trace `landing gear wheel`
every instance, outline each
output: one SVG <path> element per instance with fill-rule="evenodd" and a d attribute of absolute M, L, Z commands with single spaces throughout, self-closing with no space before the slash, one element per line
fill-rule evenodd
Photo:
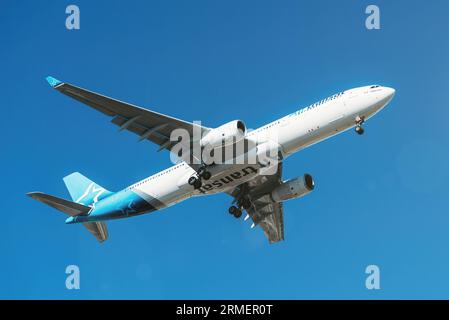
<path fill-rule="evenodd" d="M 209 180 L 211 177 L 211 173 L 209 171 L 205 171 L 202 175 L 202 178 L 205 180 Z"/>
<path fill-rule="evenodd" d="M 202 176 L 206 170 L 205 166 L 200 166 L 202 167 L 198 168 L 197 173 L 199 176 Z"/>
<path fill-rule="evenodd" d="M 240 218 L 242 216 L 242 212 L 239 208 L 238 210 L 234 215 L 235 218 Z"/>
<path fill-rule="evenodd" d="M 202 183 L 201 179 L 197 179 L 194 185 L 194 188 L 197 189 L 201 188 L 202 187 Z"/>
<path fill-rule="evenodd" d="M 356 133 L 360 135 L 362 135 L 364 132 L 364 130 L 362 126 L 358 125 L 355 127 L 355 129 Z"/>
<path fill-rule="evenodd" d="M 238 208 L 234 206 L 231 206 L 228 211 L 230 211 L 228 212 L 234 216 L 234 217 L 239 218 L 241 217 L 242 213 L 242 211 Z"/>
<path fill-rule="evenodd" d="M 205 180 L 209 180 L 211 177 L 211 173 L 208 171 L 207 171 L 206 167 L 202 166 L 204 167 L 200 167 L 197 172 L 198 176 L 204 179 Z"/>
<path fill-rule="evenodd" d="M 189 186 L 190 185 L 191 185 L 196 189 L 197 189 L 201 188 L 202 184 L 202 183 L 201 179 L 194 176 L 193 176 L 188 179 Z"/>
<path fill-rule="evenodd" d="M 193 186 L 195 183 L 197 179 L 195 176 L 191 176 L 188 180 L 188 184 Z"/>

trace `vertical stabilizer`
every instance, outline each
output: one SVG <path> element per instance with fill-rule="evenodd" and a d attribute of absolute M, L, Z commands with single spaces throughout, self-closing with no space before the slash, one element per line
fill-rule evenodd
<path fill-rule="evenodd" d="M 89 179 L 78 172 L 75 172 L 63 178 L 65 184 L 68 190 L 73 201 L 85 205 L 89 205 L 95 203 L 104 198 L 112 194 L 112 193 Z"/>

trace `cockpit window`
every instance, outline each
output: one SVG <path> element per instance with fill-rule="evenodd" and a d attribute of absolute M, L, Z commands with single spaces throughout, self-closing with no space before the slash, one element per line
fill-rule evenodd
<path fill-rule="evenodd" d="M 369 88 L 372 89 L 380 87 L 379 85 L 374 85 Z"/>

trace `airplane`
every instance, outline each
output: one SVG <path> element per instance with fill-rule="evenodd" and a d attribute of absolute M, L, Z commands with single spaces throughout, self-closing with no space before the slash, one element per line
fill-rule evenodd
<path fill-rule="evenodd" d="M 197 156 L 180 157 L 173 166 L 133 184 L 118 192 L 111 192 L 76 171 L 63 179 L 72 199 L 71 201 L 40 192 L 31 192 L 27 195 L 68 215 L 67 224 L 82 223 L 100 243 L 109 238 L 106 220 L 131 217 L 163 209 L 192 197 L 210 195 L 223 192 L 234 198 L 228 212 L 236 218 L 241 218 L 243 210 L 247 212 L 245 221 L 251 218 L 253 222 L 251 228 L 258 226 L 262 228 L 270 244 L 284 240 L 284 217 L 283 201 L 303 197 L 314 190 L 315 184 L 313 177 L 307 173 L 294 179 L 282 180 L 282 164 L 285 159 L 303 149 L 352 128 L 361 136 L 364 132 L 363 124 L 388 104 L 395 96 L 395 89 L 377 85 L 364 86 L 343 91 L 301 109 L 252 131 L 240 120 L 234 120 L 216 128 L 209 128 L 197 123 L 188 122 L 114 99 L 60 81 L 52 77 L 46 77 L 47 82 L 56 90 L 112 118 L 111 122 L 119 127 L 119 131 L 126 130 L 139 135 L 139 141 L 148 140 L 159 146 L 159 150 L 167 150 L 173 153 L 179 141 L 171 138 L 172 130 L 181 129 L 191 134 L 189 140 L 181 145 L 191 151 L 194 144 L 203 150 L 207 147 L 214 151 L 226 145 L 234 145 L 239 141 L 247 142 L 242 154 L 249 154 L 249 150 L 255 150 L 256 155 L 267 154 L 267 149 L 271 152 L 269 157 L 263 161 L 256 160 L 250 163 L 243 161 L 205 161 Z M 190 138 L 200 131 L 199 138 Z M 232 152 L 230 158 L 239 156 Z M 276 169 L 268 173 L 270 167 Z"/>

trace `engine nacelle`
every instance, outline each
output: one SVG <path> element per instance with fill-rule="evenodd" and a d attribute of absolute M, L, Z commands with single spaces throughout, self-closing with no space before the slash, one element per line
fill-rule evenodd
<path fill-rule="evenodd" d="M 314 180 L 310 174 L 304 174 L 304 176 L 292 179 L 284 182 L 273 190 L 271 194 L 271 198 L 276 202 L 281 202 L 286 200 L 298 198 L 303 196 L 311 192 L 314 188 Z"/>
<path fill-rule="evenodd" d="M 203 137 L 200 142 L 201 147 L 209 146 L 214 147 L 220 147 L 223 145 L 228 145 L 238 141 L 244 138 L 246 134 L 246 127 L 244 123 L 240 120 L 234 120 L 219 127 L 212 130 Z"/>

